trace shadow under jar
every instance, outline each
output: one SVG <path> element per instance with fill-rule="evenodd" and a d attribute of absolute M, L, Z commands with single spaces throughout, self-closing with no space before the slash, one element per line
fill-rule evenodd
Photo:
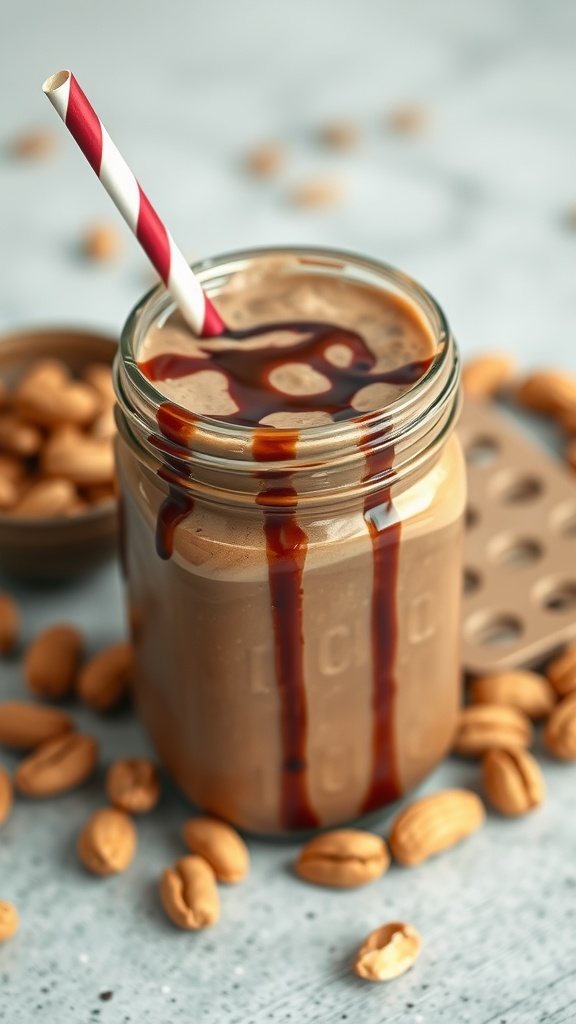
<path fill-rule="evenodd" d="M 142 718 L 166 766 L 187 795 L 199 805 L 245 829 L 264 834 L 285 834 L 348 822 L 390 804 L 421 781 L 445 755 L 451 743 L 460 697 L 459 637 L 465 469 L 454 427 L 459 405 L 457 350 L 441 310 L 425 291 L 399 271 L 349 254 L 324 250 L 276 249 L 238 252 L 193 267 L 234 337 L 199 341 L 188 333 L 165 290 L 156 288 L 133 310 L 124 330 L 115 371 L 119 407 L 117 461 L 123 499 L 124 565 L 136 653 L 136 697 Z"/>

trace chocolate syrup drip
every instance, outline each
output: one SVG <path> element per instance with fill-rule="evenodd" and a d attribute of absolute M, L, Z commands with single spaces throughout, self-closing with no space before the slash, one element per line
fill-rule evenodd
<path fill-rule="evenodd" d="M 303 666 L 302 579 L 309 539 L 296 520 L 298 497 L 290 482 L 290 472 L 256 474 L 264 485 L 256 500 L 264 509 L 264 522 L 275 647 L 275 665 L 281 705 L 282 761 L 281 799 L 280 816 L 286 829 L 309 829 L 319 826 L 319 819 L 310 806 L 307 782 L 306 744 L 307 734 L 307 708 Z M 282 437 L 277 447 L 271 446 L 269 430 L 255 429 L 252 443 L 252 453 L 255 461 L 294 459 L 299 431 L 281 431 Z"/>
<path fill-rule="evenodd" d="M 357 392 L 368 384 L 385 383 L 408 387 L 421 378 L 433 359 L 415 361 L 390 371 L 374 371 L 375 357 L 360 334 L 328 324 L 311 322 L 273 323 L 245 330 L 227 330 L 223 336 L 237 341 L 285 330 L 306 336 L 291 347 L 251 349 L 240 346 L 226 350 L 210 350 L 208 359 L 179 353 L 164 353 L 139 364 L 141 372 L 152 381 L 174 379 L 214 367 L 225 375 L 229 393 L 237 406 L 237 412 L 215 418 L 257 428 L 264 418 L 275 413 L 326 412 L 337 422 L 359 416 L 351 404 Z M 298 498 L 289 471 L 268 472 L 255 474 L 264 484 L 255 501 L 264 507 L 264 521 L 275 644 L 275 663 L 281 703 L 282 766 L 281 819 L 286 829 L 317 828 L 319 821 L 309 802 L 306 759 L 307 713 L 303 665 L 302 580 L 309 538 L 296 521 Z M 388 487 L 365 500 L 364 513 L 373 548 L 372 645 L 373 671 L 373 777 L 362 809 L 366 812 L 394 800 L 399 792 L 395 761 L 393 718 L 395 686 L 394 669 L 397 642 L 396 591 L 401 524 L 392 523 L 379 530 L 376 511 L 381 505 L 388 514 L 392 505 Z M 159 512 L 156 548 L 163 559 L 171 556 L 174 528 L 193 509 L 193 501 L 169 480 L 171 474 L 164 469 L 158 472 L 169 482 L 170 492 Z M 304 362 L 326 378 L 330 387 L 319 395 L 291 395 L 280 392 L 269 381 L 273 369 Z M 288 461 L 295 458 L 299 431 L 262 428 L 253 430 L 252 455 L 256 462 Z M 195 419 L 170 403 L 164 403 L 157 414 L 160 430 L 173 442 L 188 443 L 193 433 Z M 384 453 L 367 454 L 366 480 L 381 474 L 391 466 L 394 453 L 392 445 Z M 327 359 L 327 349 L 335 344 L 346 346 L 352 356 L 348 366 L 335 366 Z"/>
<path fill-rule="evenodd" d="M 159 468 L 156 473 L 168 483 L 169 493 L 160 506 L 157 520 L 155 541 L 157 554 L 165 561 L 171 558 L 173 551 L 175 529 L 194 509 L 194 500 L 184 489 L 178 479 L 183 469 L 182 464 L 170 454 L 170 447 L 163 444 L 160 438 L 150 438 L 152 444 L 162 452 L 167 465 Z M 161 431 L 171 441 L 184 445 L 189 443 L 193 436 L 195 427 L 195 419 L 192 414 L 188 414 L 171 403 L 164 403 L 158 408 L 157 421 Z"/>

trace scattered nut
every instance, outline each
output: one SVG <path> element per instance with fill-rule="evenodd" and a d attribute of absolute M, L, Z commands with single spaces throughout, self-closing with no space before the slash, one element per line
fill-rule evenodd
<path fill-rule="evenodd" d="M 69 715 L 62 711 L 40 705 L 18 701 L 7 701 L 0 704 L 0 744 L 25 751 L 33 749 L 72 730 L 73 724 Z"/>
<path fill-rule="evenodd" d="M 0 899 L 0 943 L 12 937 L 18 931 L 19 923 L 19 918 L 16 908 L 11 904 Z"/>
<path fill-rule="evenodd" d="M 287 160 L 287 152 L 284 146 L 274 143 L 262 145 L 253 150 L 246 158 L 246 167 L 253 174 L 260 177 L 268 178 L 277 175 L 284 166 Z"/>
<path fill-rule="evenodd" d="M 568 435 L 572 436 L 576 435 L 576 407 L 572 409 L 567 409 L 559 414 L 559 420 L 561 425 Z"/>
<path fill-rule="evenodd" d="M 360 138 L 360 133 L 358 127 L 351 122 L 341 121 L 326 125 L 320 132 L 320 138 L 323 143 L 328 146 L 335 149 L 342 150 L 353 149 L 358 145 Z"/>
<path fill-rule="evenodd" d="M 88 705 L 98 711 L 107 711 L 117 706 L 127 695 L 130 689 L 133 665 L 133 649 L 130 643 L 122 642 L 110 646 L 100 652 L 84 665 L 79 674 L 77 686 L 78 696 Z"/>
<path fill-rule="evenodd" d="M 430 128 L 432 119 L 430 110 L 420 104 L 406 104 L 389 111 L 386 117 L 386 124 L 389 130 L 397 134 L 412 135 L 421 134 Z"/>
<path fill-rule="evenodd" d="M 104 262 L 114 260 L 119 254 L 121 250 L 121 239 L 116 229 L 111 226 L 102 224 L 103 225 L 96 225 L 88 230 L 84 236 L 82 249 L 85 255 L 91 260 Z"/>
<path fill-rule="evenodd" d="M 102 876 L 123 872 L 133 860 L 136 851 L 137 833 L 131 818 L 123 811 L 116 808 L 103 808 L 91 816 L 79 835 L 77 846 L 79 858 L 87 869 L 93 873 Z"/>
<path fill-rule="evenodd" d="M 439 792 L 415 801 L 407 806 L 395 819 L 392 825 L 389 841 L 393 855 L 398 862 L 406 866 L 414 866 L 451 847 L 473 833 L 485 822 L 485 812 L 482 802 L 476 794 L 468 790 L 451 789 Z"/>
<path fill-rule="evenodd" d="M 564 652 L 549 663 L 546 670 L 546 676 L 555 691 L 560 697 L 564 697 L 569 693 L 576 689 L 576 644 L 571 644 Z"/>
<path fill-rule="evenodd" d="M 400 922 L 390 922 L 371 932 L 358 951 L 354 965 L 355 972 L 362 978 L 372 981 L 388 981 L 398 977 L 407 971 L 414 963 L 418 957 L 421 949 L 421 939 L 419 934 L 411 925 Z"/>
<path fill-rule="evenodd" d="M 388 849 L 383 839 L 379 836 L 369 832 L 352 829 L 340 829 L 318 835 L 308 842 L 302 850 L 295 866 L 296 873 L 305 880 L 316 884 L 337 887 L 349 887 L 361 885 L 380 877 L 388 868 L 390 861 Z"/>
<path fill-rule="evenodd" d="M 544 734 L 544 742 L 551 753 L 557 758 L 568 761 L 576 760 L 576 693 L 572 692 L 561 700 L 555 707 L 546 724 Z"/>
<path fill-rule="evenodd" d="M 457 754 L 467 756 L 479 756 L 492 747 L 529 747 L 533 739 L 533 730 L 529 719 L 523 712 L 514 707 L 501 704 L 492 704 L 484 703 L 472 705 L 461 710 L 453 749 Z"/>
<path fill-rule="evenodd" d="M 195 855 L 184 857 L 177 861 L 173 868 L 167 869 L 162 876 L 160 886 L 160 894 L 164 909 L 174 924 L 181 928 L 196 930 L 205 928 L 213 924 L 219 919 L 220 913 L 219 897 L 214 872 L 208 863 L 201 857 Z"/>
<path fill-rule="evenodd" d="M 43 129 L 39 129 L 23 133 L 12 140 L 11 152 L 14 157 L 25 159 L 42 159 L 52 155 L 57 147 L 57 139 L 53 132 Z"/>
<path fill-rule="evenodd" d="M 302 182 L 293 189 L 291 195 L 292 202 L 297 206 L 314 208 L 334 205 L 340 202 L 344 197 L 346 190 L 344 183 L 338 179 L 332 178 L 319 178 L 319 179 Z"/>
<path fill-rule="evenodd" d="M 516 392 L 516 400 L 525 407 L 535 411 L 554 416 L 561 416 L 565 413 L 573 410 L 576 405 L 576 376 L 561 371 L 551 370 L 541 370 L 528 375 L 520 384 Z"/>
<path fill-rule="evenodd" d="M 24 795 L 34 797 L 48 797 L 65 792 L 82 784 L 92 775 L 96 768 L 98 751 L 98 743 L 93 737 L 79 733 L 68 733 L 44 743 L 19 764 L 14 779 L 17 790 Z"/>
<path fill-rule="evenodd" d="M 499 353 L 493 353 L 480 356 L 468 361 L 462 371 L 462 384 L 465 392 L 474 397 L 484 399 L 493 397 L 512 381 L 516 371 L 516 360 L 510 355 Z"/>
<path fill-rule="evenodd" d="M 550 713 L 556 702 L 556 696 L 548 680 L 537 673 L 525 670 L 510 670 L 482 677 L 473 681 L 470 688 L 470 699 L 473 704 L 499 704 L 513 706 L 532 719 L 541 719 Z"/>
<path fill-rule="evenodd" d="M 0 766 L 0 826 L 6 821 L 9 816 L 11 810 L 13 799 L 13 789 L 10 777 L 5 769 Z"/>
<path fill-rule="evenodd" d="M 155 808 L 160 796 L 160 783 L 158 774 L 155 764 L 147 758 L 133 758 L 131 759 L 119 759 L 111 764 L 106 775 L 106 792 L 113 805 L 129 813 L 136 814 L 145 813 Z"/>
<path fill-rule="evenodd" d="M 482 766 L 484 786 L 490 801 L 501 813 L 510 816 L 524 815 L 542 803 L 545 792 L 544 780 L 540 769 L 534 757 L 527 751 L 519 748 L 489 750 L 484 756 Z"/>
<path fill-rule="evenodd" d="M 245 843 L 236 831 L 224 822 L 208 817 L 197 817 L 186 822 L 183 827 L 183 837 L 186 844 L 192 852 L 201 856 L 210 864 L 218 881 L 226 883 L 235 883 L 244 879 L 249 870 L 249 854 Z"/>
<path fill-rule="evenodd" d="M 0 592 L 0 653 L 7 653 L 13 651 L 18 642 L 20 631 L 20 613 L 19 608 L 16 602 L 10 595 Z"/>
<path fill-rule="evenodd" d="M 68 625 L 54 625 L 42 631 L 28 647 L 23 663 L 24 675 L 29 688 L 35 695 L 49 699 L 59 699 L 68 695 L 73 689 L 84 645 L 83 635 L 76 627 Z"/>

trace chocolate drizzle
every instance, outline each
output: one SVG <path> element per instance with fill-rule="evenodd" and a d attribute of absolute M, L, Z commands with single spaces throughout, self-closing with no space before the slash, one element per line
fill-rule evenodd
<path fill-rule="evenodd" d="M 409 387 L 422 377 L 433 359 L 412 362 L 393 370 L 375 371 L 375 356 L 358 333 L 320 322 L 273 323 L 246 330 L 227 330 L 222 338 L 239 341 L 284 330 L 304 336 L 294 344 L 280 349 L 272 345 L 254 349 L 239 345 L 228 348 L 206 347 L 208 357 L 165 352 L 139 364 L 140 371 L 153 382 L 174 379 L 208 369 L 220 370 L 238 410 L 216 419 L 254 428 L 251 449 L 255 463 L 294 460 L 300 431 L 257 426 L 272 413 L 325 412 L 336 422 L 359 416 L 351 404 L 358 391 L 369 384 L 383 383 Z M 267 471 L 254 473 L 262 485 L 256 501 L 263 509 L 275 645 L 275 664 L 281 704 L 282 765 L 281 820 L 286 829 L 314 828 L 320 823 L 310 804 L 307 780 L 307 708 L 303 663 L 302 582 L 309 538 L 295 518 L 299 500 L 289 470 Z M 390 521 L 393 506 L 387 485 L 366 499 L 364 513 L 373 548 L 372 649 L 373 671 L 373 776 L 361 810 L 369 811 L 392 801 L 400 794 L 396 772 L 393 717 L 395 685 L 394 670 L 397 643 L 396 592 L 401 523 Z M 175 472 L 165 466 L 157 472 L 169 483 L 169 494 L 159 510 L 156 547 L 161 558 L 170 558 L 175 527 L 192 511 L 193 501 L 177 483 Z M 278 391 L 269 380 L 273 369 L 303 362 L 326 378 L 329 386 L 320 394 L 291 395 Z M 167 402 L 157 411 L 161 433 L 172 442 L 190 444 L 194 431 L 195 416 Z M 394 457 L 392 445 L 377 453 L 367 452 L 365 481 L 386 474 Z M 334 365 L 329 349 L 337 344 L 349 350 L 348 366 Z M 368 438 L 360 437 L 359 444 L 369 449 Z M 164 455 L 169 467 L 176 468 L 173 458 Z"/>

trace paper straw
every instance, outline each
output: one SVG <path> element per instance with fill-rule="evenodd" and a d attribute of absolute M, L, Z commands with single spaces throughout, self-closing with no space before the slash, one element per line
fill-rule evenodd
<path fill-rule="evenodd" d="M 138 240 L 175 301 L 182 314 L 196 335 L 203 337 L 217 336 L 225 332 L 225 326 L 215 308 L 204 293 L 182 254 L 141 188 L 137 180 L 118 150 L 70 70 L 62 70 L 48 78 L 43 85 L 43 90 L 64 122 L 130 228 Z"/>

